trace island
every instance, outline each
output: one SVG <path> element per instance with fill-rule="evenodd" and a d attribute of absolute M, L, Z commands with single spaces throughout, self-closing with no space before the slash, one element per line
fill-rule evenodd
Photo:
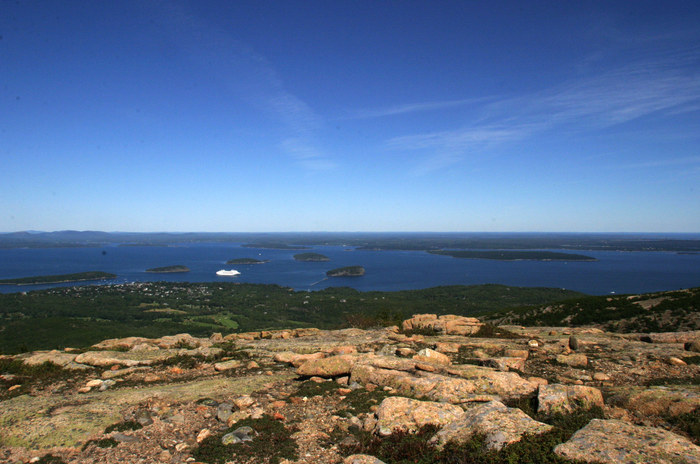
<path fill-rule="evenodd" d="M 260 260 L 252 258 L 236 258 L 227 261 L 226 264 L 262 264 L 267 263 L 271 260 Z"/>
<path fill-rule="evenodd" d="M 325 262 L 330 261 L 330 258 L 324 255 L 316 253 L 306 252 L 308 253 L 302 253 L 294 255 L 294 259 L 297 261 L 308 262 Z"/>
<path fill-rule="evenodd" d="M 80 273 L 53 275 L 37 276 L 0 280 L 0 285 L 23 285 L 46 284 L 66 283 L 88 281 L 113 279 L 117 277 L 115 274 L 108 273 L 100 271 L 89 271 Z"/>
<path fill-rule="evenodd" d="M 327 271 L 326 274 L 329 277 L 353 277 L 362 276 L 366 273 L 364 267 L 360 266 L 348 266 Z"/>
<path fill-rule="evenodd" d="M 147 269 L 146 272 L 151 273 L 181 273 L 190 272 L 189 268 L 183 265 L 173 265 L 169 266 L 161 267 Z"/>
<path fill-rule="evenodd" d="M 309 249 L 309 246 L 294 245 L 290 245 L 285 243 L 277 242 L 260 242 L 256 243 L 250 243 L 242 245 L 242 247 L 251 248 L 271 249 L 292 250 L 300 250 Z"/>
<path fill-rule="evenodd" d="M 592 257 L 578 254 L 532 250 L 534 251 L 506 250 L 432 250 L 428 252 L 433 254 L 450 256 L 455 258 L 472 259 L 485 259 L 509 261 L 524 260 L 553 261 L 597 261 L 597 259 Z"/>

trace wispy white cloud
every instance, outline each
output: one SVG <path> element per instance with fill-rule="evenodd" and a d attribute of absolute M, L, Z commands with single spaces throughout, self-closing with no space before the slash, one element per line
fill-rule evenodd
<path fill-rule="evenodd" d="M 336 166 L 329 155 L 317 147 L 316 133 L 323 124 L 323 120 L 306 102 L 286 89 L 284 83 L 272 63 L 247 45 L 230 36 L 227 32 L 203 21 L 190 13 L 185 4 L 175 1 L 148 4 L 157 9 L 156 17 L 165 24 L 165 33 L 205 72 L 217 73 L 216 78 L 225 80 L 225 85 L 238 97 L 268 114 L 281 125 L 282 129 L 277 135 L 280 139 L 279 146 L 293 159 L 297 160 L 301 166 L 309 170 L 328 169 Z M 216 64 L 217 69 L 210 69 Z M 221 76 L 222 72 L 228 77 Z"/>
<path fill-rule="evenodd" d="M 382 108 L 362 109 L 349 112 L 347 119 L 367 119 L 421 112 L 430 111 L 465 106 L 481 104 L 491 99 L 490 97 L 483 97 L 481 98 L 473 98 L 412 103 L 387 107 Z"/>
<path fill-rule="evenodd" d="M 592 75 L 582 77 L 542 91 L 515 97 L 493 98 L 480 104 L 478 110 L 480 118 L 457 129 L 405 135 L 389 138 L 385 144 L 389 149 L 422 151 L 427 158 L 419 163 L 419 172 L 424 173 L 457 163 L 470 156 L 475 156 L 496 145 L 527 139 L 552 130 L 582 132 L 610 127 L 650 116 L 661 117 L 677 115 L 698 110 L 700 103 L 700 78 L 696 73 L 700 54 L 682 50 L 675 54 L 642 60 Z M 406 108 L 419 107 L 407 104 Z"/>

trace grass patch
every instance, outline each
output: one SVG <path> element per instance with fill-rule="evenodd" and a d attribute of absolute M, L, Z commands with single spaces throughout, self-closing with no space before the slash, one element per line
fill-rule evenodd
<path fill-rule="evenodd" d="M 103 439 L 98 439 L 90 440 L 83 445 L 82 450 L 83 451 L 87 449 L 91 445 L 101 448 L 110 448 L 118 446 L 118 442 L 112 438 L 105 438 Z"/>
<path fill-rule="evenodd" d="M 135 421 L 124 421 L 119 423 L 113 424 L 107 427 L 104 433 L 110 433 L 115 431 L 120 432 L 127 431 L 131 431 L 141 429 L 143 426 L 139 422 Z"/>
<path fill-rule="evenodd" d="M 525 336 L 517 334 L 506 329 L 495 325 L 490 323 L 486 323 L 480 327 L 480 329 L 474 334 L 470 337 L 481 338 L 488 338 L 511 339 L 517 339 L 526 338 Z"/>
<path fill-rule="evenodd" d="M 293 396 L 303 397 L 326 396 L 335 393 L 340 386 L 335 382 L 331 381 L 321 382 L 319 383 L 309 380 L 303 382 L 298 386 L 297 390 Z"/>
<path fill-rule="evenodd" d="M 193 457 L 198 461 L 214 464 L 222 464 L 228 461 L 240 461 L 254 460 L 254 462 L 274 464 L 279 463 L 281 459 L 297 460 L 297 444 L 291 437 L 293 431 L 269 416 L 265 416 L 260 419 L 246 419 L 239 421 L 223 432 L 206 438 L 192 453 Z M 249 426 L 257 433 L 252 441 L 237 444 L 223 445 L 220 440 L 225 434 L 233 431 L 242 426 Z"/>
<path fill-rule="evenodd" d="M 0 379 L 0 400 L 2 400 L 28 393 L 32 387 L 45 385 L 60 381 L 75 381 L 80 379 L 85 376 L 78 374 L 73 370 L 69 370 L 49 361 L 38 365 L 31 366 L 17 359 L 0 359 L 0 374 L 9 374 L 14 377 L 9 380 Z M 21 387 L 8 392 L 8 389 L 15 385 L 21 385 Z"/>
<path fill-rule="evenodd" d="M 37 464 L 67 464 L 60 457 L 52 455 L 53 454 L 46 454 L 36 461 L 33 461 Z"/>
<path fill-rule="evenodd" d="M 347 394 L 345 400 L 343 400 L 343 407 L 336 412 L 337 415 L 345 415 L 349 414 L 356 415 L 369 412 L 372 406 L 380 404 L 387 397 L 391 396 L 389 393 L 379 389 L 373 391 L 369 391 L 364 389 L 356 389 Z"/>

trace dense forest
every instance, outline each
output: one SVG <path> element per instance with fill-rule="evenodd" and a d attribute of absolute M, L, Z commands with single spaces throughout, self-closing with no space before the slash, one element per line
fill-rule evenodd
<path fill-rule="evenodd" d="M 12 353 L 28 350 L 86 346 L 107 338 L 134 336 L 156 337 L 184 332 L 197 336 L 208 336 L 212 333 L 300 327 L 337 328 L 353 326 L 363 327 L 395 324 L 415 313 L 461 314 L 466 315 L 525 305 L 540 305 L 577 297 L 583 294 L 562 289 L 509 287 L 501 285 L 451 286 L 396 292 L 361 292 L 350 288 L 336 287 L 314 292 L 298 291 L 275 285 L 224 283 L 174 283 L 159 282 L 60 288 L 22 293 L 0 294 L 0 353 Z"/>

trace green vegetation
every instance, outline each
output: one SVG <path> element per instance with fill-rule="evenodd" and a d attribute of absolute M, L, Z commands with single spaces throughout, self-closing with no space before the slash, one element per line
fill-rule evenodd
<path fill-rule="evenodd" d="M 245 419 L 237 422 L 223 432 L 205 438 L 193 452 L 193 457 L 198 461 L 214 464 L 222 464 L 232 460 L 245 462 L 274 463 L 279 463 L 282 459 L 297 460 L 297 444 L 291 437 L 293 430 L 287 428 L 280 422 L 273 419 L 269 416 L 264 416 L 260 419 Z M 220 442 L 223 436 L 241 427 L 251 427 L 255 433 L 250 435 L 253 440 L 241 443 L 225 445 Z"/>
<path fill-rule="evenodd" d="M 125 421 L 117 423 L 111 425 L 106 428 L 104 433 L 110 433 L 115 431 L 118 432 L 140 430 L 143 426 L 139 422 L 131 420 L 133 421 Z"/>
<path fill-rule="evenodd" d="M 360 266 L 349 266 L 343 267 L 327 271 L 326 275 L 330 277 L 349 277 L 362 276 L 366 273 L 364 267 Z"/>
<path fill-rule="evenodd" d="M 306 262 L 325 262 L 330 261 L 330 258 L 324 255 L 317 253 L 308 252 L 306 253 L 302 253 L 294 255 L 294 259 L 297 261 Z"/>
<path fill-rule="evenodd" d="M 146 272 L 153 273 L 175 273 L 190 272 L 189 268 L 183 265 L 173 265 L 169 266 L 161 267 L 147 269 Z"/>
<path fill-rule="evenodd" d="M 523 260 L 556 261 L 597 261 L 593 257 L 577 254 L 543 251 L 516 251 L 510 250 L 506 251 L 502 250 L 485 251 L 467 250 L 430 250 L 431 254 L 451 256 L 456 258 L 475 259 L 487 259 L 508 261 Z"/>
<path fill-rule="evenodd" d="M 35 386 L 40 386 L 59 381 L 77 382 L 84 378 L 86 374 L 72 370 L 65 369 L 58 365 L 51 362 L 47 362 L 36 365 L 29 365 L 18 359 L 0 359 L 0 374 L 4 374 L 0 379 L 0 401 L 12 397 L 28 393 Z M 10 392 L 9 388 L 15 385 L 21 385 Z"/>
<path fill-rule="evenodd" d="M 69 274 L 54 275 L 38 276 L 0 280 L 0 285 L 21 285 L 44 284 L 49 284 L 88 281 L 112 279 L 118 277 L 114 274 L 98 271 L 85 272 Z"/>
<path fill-rule="evenodd" d="M 530 326 L 574 326 L 597 325 L 608 331 L 621 332 L 655 332 L 693 330 L 700 330 L 700 287 L 685 290 L 635 295 L 587 296 L 564 301 L 556 304 L 504 310 L 485 315 L 486 318 L 498 324 L 510 324 Z"/>
<path fill-rule="evenodd" d="M 270 261 L 268 260 L 260 260 L 252 258 L 236 258 L 227 261 L 226 264 L 234 264 L 232 265 L 241 264 L 245 265 L 250 264 L 262 264 L 267 263 Z"/>
<path fill-rule="evenodd" d="M 43 456 L 38 460 L 33 462 L 36 464 L 65 464 L 65 460 L 64 462 L 60 457 L 52 455 L 53 454 L 47 454 Z"/>
<path fill-rule="evenodd" d="M 256 284 L 157 282 L 58 288 L 22 293 L 0 294 L 0 353 L 14 353 L 33 350 L 88 346 L 105 339 L 131 336 L 156 337 L 186 332 L 196 336 L 208 337 L 213 332 L 229 333 L 271 329 L 314 327 L 332 329 L 353 326 L 372 326 L 395 325 L 414 314 L 432 312 L 439 314 L 471 315 L 515 306 L 547 304 L 572 298 L 580 293 L 560 289 L 510 287 L 501 285 L 449 286 L 394 292 L 361 292 L 350 288 L 334 287 L 314 292 L 296 291 L 281 286 Z"/>
<path fill-rule="evenodd" d="M 82 448 L 83 451 L 91 445 L 101 448 L 109 448 L 118 446 L 118 442 L 112 438 L 105 438 L 101 439 L 96 439 L 90 440 L 85 443 Z"/>

